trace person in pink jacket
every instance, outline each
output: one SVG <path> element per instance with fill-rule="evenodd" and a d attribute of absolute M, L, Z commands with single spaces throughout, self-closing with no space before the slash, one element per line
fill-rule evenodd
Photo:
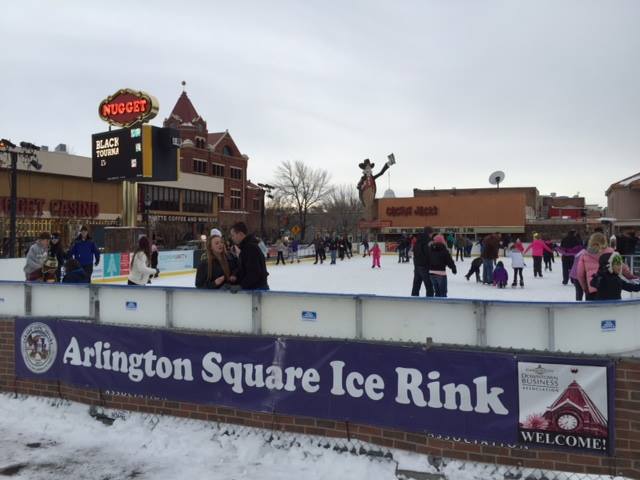
<path fill-rule="evenodd" d="M 552 253 L 554 252 L 546 245 L 544 241 L 538 238 L 538 234 L 534 232 L 533 237 L 533 242 L 527 247 L 523 253 L 524 255 L 531 249 L 534 264 L 533 268 L 534 272 L 534 278 L 538 276 L 542 278 L 542 268 L 543 252 L 546 251 Z"/>
<path fill-rule="evenodd" d="M 377 242 L 376 241 L 370 251 L 372 258 L 373 263 L 371 268 L 375 268 L 376 267 L 381 268 L 380 262 L 381 254 L 381 250 Z"/>
<path fill-rule="evenodd" d="M 597 289 L 590 284 L 593 277 L 599 270 L 599 260 L 601 255 L 607 253 L 613 253 L 615 250 L 608 246 L 608 242 L 606 237 L 603 233 L 597 232 L 590 236 L 588 243 L 587 248 L 581 256 L 575 260 L 577 262 L 576 269 L 576 278 L 585 294 L 585 300 L 597 300 Z M 622 275 L 629 280 L 635 278 L 625 263 L 622 267 Z"/>

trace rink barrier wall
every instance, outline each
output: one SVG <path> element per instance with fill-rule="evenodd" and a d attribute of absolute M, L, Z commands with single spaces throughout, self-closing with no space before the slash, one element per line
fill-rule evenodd
<path fill-rule="evenodd" d="M 50 284 L 0 281 L 0 316 L 53 316 L 74 319 L 87 319 L 97 323 L 213 331 L 226 333 L 298 336 L 352 340 L 391 341 L 513 349 L 521 349 L 552 352 L 634 356 L 640 355 L 640 299 L 599 302 L 532 302 L 413 297 L 390 297 L 371 295 L 330 294 L 266 291 L 240 291 L 236 293 L 180 287 L 144 287 L 98 284 Z"/>
<path fill-rule="evenodd" d="M 117 394 L 94 388 L 78 388 L 54 381 L 17 379 L 15 373 L 14 318 L 0 316 L 0 391 L 65 399 L 106 408 L 175 416 L 207 421 L 220 422 L 279 431 L 339 438 L 357 439 L 384 447 L 400 449 L 434 456 L 474 462 L 580 473 L 619 476 L 640 479 L 640 360 L 628 358 L 618 358 L 616 368 L 615 411 L 615 452 L 613 456 L 606 456 L 531 448 L 515 448 L 490 442 L 472 442 L 451 438 L 406 432 L 394 429 L 300 416 L 261 413 L 225 407 Z"/>

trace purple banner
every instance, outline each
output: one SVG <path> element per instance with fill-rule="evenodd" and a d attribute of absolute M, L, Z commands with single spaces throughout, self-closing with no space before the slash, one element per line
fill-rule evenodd
<path fill-rule="evenodd" d="M 520 418 L 518 362 L 513 354 L 436 349 L 346 341 L 320 341 L 258 336 L 250 337 L 190 335 L 171 331 L 102 325 L 61 320 L 17 319 L 16 324 L 16 373 L 18 377 L 52 379 L 67 384 L 196 403 L 221 405 L 246 410 L 332 419 L 481 441 L 516 444 L 522 441 L 523 422 Z M 574 424 L 565 411 L 559 424 L 567 428 Z"/>

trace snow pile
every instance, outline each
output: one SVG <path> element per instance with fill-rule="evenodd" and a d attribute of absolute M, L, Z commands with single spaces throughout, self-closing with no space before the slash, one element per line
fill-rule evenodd
<path fill-rule="evenodd" d="M 396 462 L 389 458 L 349 454 L 321 445 L 317 438 L 301 435 L 278 434 L 275 438 L 266 430 L 229 426 L 208 422 L 126 412 L 120 415 L 110 427 L 88 415 L 89 406 L 58 400 L 48 400 L 33 397 L 19 398 L 0 394 L 0 475 L 15 473 L 15 478 L 28 479 L 105 478 L 165 479 L 255 479 L 265 480 L 366 479 L 395 479 Z"/>
<path fill-rule="evenodd" d="M 423 478 L 425 473 L 451 480 L 503 480 L 507 478 L 574 480 L 576 475 L 569 473 L 443 460 L 401 450 L 388 449 L 356 440 L 336 439 L 149 414 L 117 411 L 105 411 L 66 400 L 0 394 L 0 476 L 31 480 L 84 479 L 144 479 L 273 480 L 385 480 Z M 603 478 L 581 474 L 583 480 Z"/>

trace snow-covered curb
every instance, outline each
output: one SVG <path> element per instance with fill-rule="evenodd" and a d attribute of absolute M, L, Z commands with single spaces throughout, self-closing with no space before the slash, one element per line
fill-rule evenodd
<path fill-rule="evenodd" d="M 585 479 L 589 476 L 451 461 L 443 464 L 428 456 L 394 449 L 388 449 L 357 440 L 336 439 L 253 428 L 228 424 L 124 411 L 105 410 L 65 400 L 0 394 L 0 475 L 10 475 L 22 479 L 104 478 L 114 479 L 240 479 L 281 480 L 350 479 L 444 478 L 455 480 L 501 480 L 508 478 Z M 407 472 L 420 472 L 416 476 Z"/>

